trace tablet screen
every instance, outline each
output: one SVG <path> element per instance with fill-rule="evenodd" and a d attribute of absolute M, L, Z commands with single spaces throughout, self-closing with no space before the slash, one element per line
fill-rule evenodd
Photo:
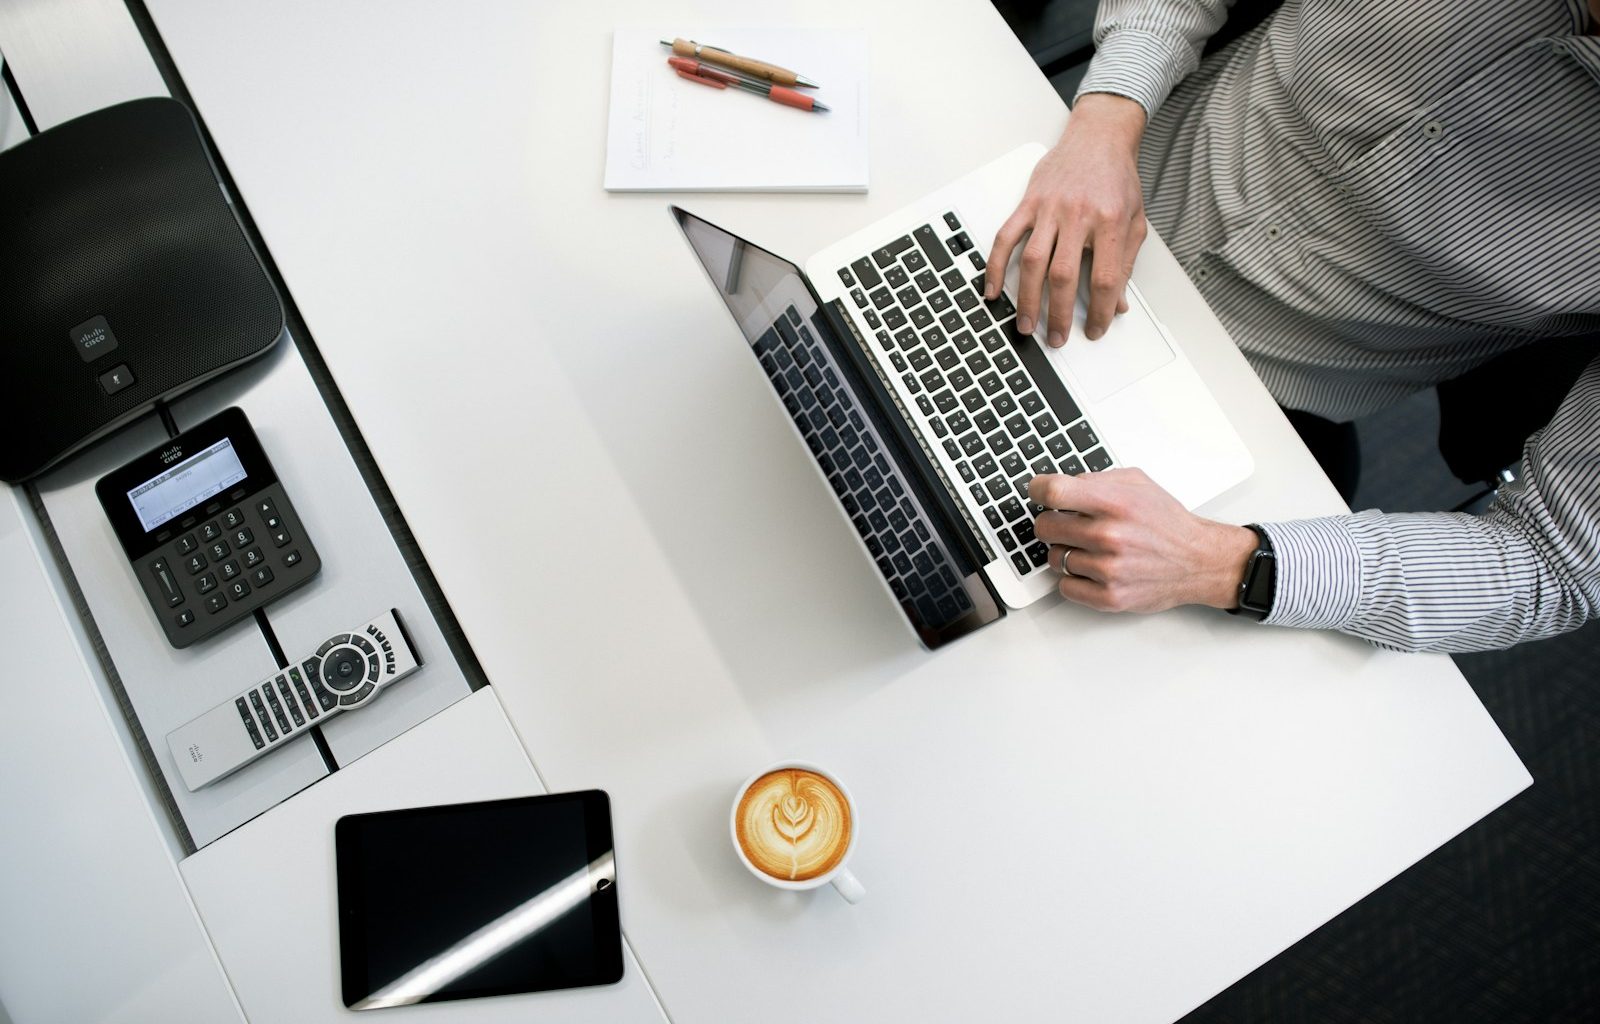
<path fill-rule="evenodd" d="M 345 816 L 336 825 L 340 934 L 344 1003 L 356 1009 L 610 983 L 621 979 L 622 965 L 609 804 L 603 791 L 585 792 Z"/>

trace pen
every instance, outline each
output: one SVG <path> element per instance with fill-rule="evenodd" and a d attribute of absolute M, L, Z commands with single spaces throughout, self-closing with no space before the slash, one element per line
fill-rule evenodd
<path fill-rule="evenodd" d="M 670 47 L 676 57 L 697 59 L 727 68 L 762 81 L 784 86 L 796 86 L 806 88 L 817 88 L 818 84 L 784 68 L 751 58 L 742 57 L 720 49 L 681 38 L 676 38 L 670 42 L 661 39 L 662 45 Z"/>
<path fill-rule="evenodd" d="M 778 103 L 813 112 L 827 112 L 829 108 L 810 96 L 789 88 L 754 79 L 726 70 L 717 68 L 685 58 L 673 57 L 667 60 L 680 77 L 719 89 L 731 86 L 764 96 Z"/>

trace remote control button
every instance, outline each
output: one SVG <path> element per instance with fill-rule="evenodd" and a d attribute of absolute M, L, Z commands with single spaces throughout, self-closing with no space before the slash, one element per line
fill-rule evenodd
<path fill-rule="evenodd" d="M 216 522 L 208 522 L 201 527 L 199 531 L 200 539 L 203 543 L 210 543 L 217 540 L 222 536 L 222 532 L 219 526 Z"/>
<path fill-rule="evenodd" d="M 296 727 L 303 726 L 306 722 L 285 675 L 280 675 L 275 680 L 278 691 L 293 720 Z"/>
<path fill-rule="evenodd" d="M 275 741 L 278 737 L 271 720 L 263 704 L 260 692 L 252 689 L 249 694 L 250 701 L 256 716 L 264 729 L 268 742 Z"/>
<path fill-rule="evenodd" d="M 281 517 L 276 515 L 272 515 L 265 518 L 265 524 L 269 530 L 277 530 L 283 525 Z"/>
<path fill-rule="evenodd" d="M 184 564 L 188 572 L 192 576 L 204 569 L 208 563 L 202 554 L 196 553 L 188 557 Z"/>
<path fill-rule="evenodd" d="M 362 683 L 367 668 L 366 659 L 360 652 L 349 646 L 341 646 L 322 660 L 322 680 L 329 689 L 341 694 L 347 693 Z"/>
<path fill-rule="evenodd" d="M 252 592 L 249 584 L 242 578 L 233 581 L 226 586 L 225 591 L 233 600 L 238 601 L 246 597 Z"/>
<path fill-rule="evenodd" d="M 277 694 L 270 682 L 261 687 L 265 695 L 267 703 L 278 726 L 280 732 L 286 735 L 291 731 L 289 720 L 284 711 Z"/>
<path fill-rule="evenodd" d="M 264 561 L 264 556 L 259 548 L 250 548 L 244 552 L 243 559 L 245 568 L 253 568 Z"/>
<path fill-rule="evenodd" d="M 185 609 L 176 616 L 174 620 L 177 627 L 182 628 L 192 624 L 195 620 L 195 616 L 192 609 Z"/>
<path fill-rule="evenodd" d="M 170 608 L 175 607 L 183 603 L 184 597 L 165 559 L 157 558 L 150 565 L 150 570 L 155 579 L 159 590 Z"/>
<path fill-rule="evenodd" d="M 208 573 L 198 578 L 196 582 L 197 591 L 202 595 L 208 594 L 212 590 L 216 588 L 218 582 L 214 574 Z"/>
<path fill-rule="evenodd" d="M 291 667 L 288 672 L 289 678 L 307 713 L 314 721 L 320 713 L 317 700 L 313 698 L 298 668 Z"/>
<path fill-rule="evenodd" d="M 341 707 L 352 707 L 361 704 L 375 692 L 376 688 L 375 684 L 367 682 L 354 692 L 340 696 L 339 701 Z"/>
<path fill-rule="evenodd" d="M 329 638 L 320 646 L 316 652 L 316 657 L 321 658 L 325 657 L 336 647 L 348 643 L 351 638 L 348 634 L 340 634 Z"/>
<path fill-rule="evenodd" d="M 231 539 L 235 547 L 241 549 L 248 547 L 253 541 L 253 535 L 249 529 L 241 527 L 235 530 L 231 535 Z"/>
<path fill-rule="evenodd" d="M 371 656 L 376 654 L 374 647 L 363 637 L 355 634 L 352 638 L 352 643 L 365 654 Z"/>
<path fill-rule="evenodd" d="M 378 679 L 380 675 L 380 667 L 375 654 L 368 662 L 367 682 L 371 683 L 375 683 Z"/>
<path fill-rule="evenodd" d="M 308 686 L 312 691 L 323 711 L 331 711 L 337 704 L 337 697 L 322 685 L 316 659 L 311 659 L 304 662 L 302 666 Z"/>
<path fill-rule="evenodd" d="M 209 613 L 215 614 L 225 609 L 227 605 L 226 599 L 221 593 L 217 593 L 206 599 L 205 606 Z"/>
<path fill-rule="evenodd" d="M 275 546 L 281 548 L 287 545 L 292 539 L 286 528 L 280 527 L 273 530 L 271 534 L 272 540 Z"/>
<path fill-rule="evenodd" d="M 284 556 L 283 562 L 286 567 L 292 567 L 298 564 L 301 560 L 301 553 L 297 550 L 292 550 Z"/>
<path fill-rule="evenodd" d="M 243 697 L 238 697 L 235 703 L 242 722 L 255 748 L 259 750 L 263 748 L 265 744 L 257 728 L 254 720 Z"/>
<path fill-rule="evenodd" d="M 226 529 L 232 530 L 240 527 L 244 524 L 245 520 L 242 510 L 238 508 L 235 508 L 230 510 L 222 516 L 221 521 L 222 526 Z"/>
<path fill-rule="evenodd" d="M 221 564 L 220 568 L 223 581 L 232 580 L 240 574 L 241 570 L 237 562 L 230 560 Z"/>
<path fill-rule="evenodd" d="M 269 498 L 258 500 L 256 506 L 256 510 L 259 515 L 263 517 L 270 517 L 276 514 L 274 502 Z"/>
<path fill-rule="evenodd" d="M 186 534 L 178 539 L 175 543 L 175 547 L 177 555 L 187 555 L 195 551 L 198 547 L 198 543 L 193 534 Z"/>
<path fill-rule="evenodd" d="M 264 566 L 255 569 L 251 576 L 257 587 L 263 586 L 272 582 L 274 578 L 270 568 Z"/>
<path fill-rule="evenodd" d="M 220 561 L 226 558 L 232 552 L 226 541 L 218 540 L 209 545 L 206 552 L 213 561 Z"/>

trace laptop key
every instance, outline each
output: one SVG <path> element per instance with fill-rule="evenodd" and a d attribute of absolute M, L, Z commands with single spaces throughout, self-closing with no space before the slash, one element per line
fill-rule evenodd
<path fill-rule="evenodd" d="M 953 231 L 960 229 L 961 225 L 954 212 L 946 212 L 943 216 L 944 221 L 949 229 Z"/>
<path fill-rule="evenodd" d="M 861 287 L 871 289 L 879 285 L 881 280 L 877 270 L 868 258 L 864 257 L 850 264 L 860 281 Z M 855 283 L 848 280 L 844 282 L 848 286 Z M 841 271 L 841 276 L 846 275 L 847 271 Z"/>
<path fill-rule="evenodd" d="M 984 486 L 992 498 L 998 501 L 1010 491 L 1010 484 L 1004 477 L 997 475 L 986 481 Z"/>
<path fill-rule="evenodd" d="M 974 420 L 977 429 L 985 435 L 998 429 L 999 423 L 997 416 L 991 409 L 984 409 L 975 415 Z"/>
<path fill-rule="evenodd" d="M 1002 322 L 1015 314 L 1015 308 L 1006 294 L 1002 292 L 994 301 L 984 301 L 987 310 L 996 322 Z"/>
<path fill-rule="evenodd" d="M 987 405 L 986 397 L 979 390 L 975 388 L 962 394 L 961 399 L 963 405 L 969 413 L 976 413 Z"/>
<path fill-rule="evenodd" d="M 1034 459 L 1040 457 L 1043 453 L 1043 447 L 1037 436 L 1031 434 L 1018 440 L 1018 448 L 1022 457 L 1026 459 Z"/>
<path fill-rule="evenodd" d="M 1111 467 L 1113 461 L 1103 448 L 1098 448 L 1084 455 L 1084 462 L 1088 469 L 1094 472 L 1100 472 Z"/>
<path fill-rule="evenodd" d="M 917 305 L 921 301 L 919 293 L 912 286 L 908 285 L 895 293 L 896 300 L 904 307 L 908 309 Z"/>
<path fill-rule="evenodd" d="M 908 391 L 914 395 L 921 391 L 921 384 L 913 374 L 908 372 L 902 375 L 902 380 Z"/>
<path fill-rule="evenodd" d="M 1058 459 L 1065 459 L 1073 453 L 1072 444 L 1059 434 L 1055 434 L 1046 440 L 1046 445 L 1052 456 Z"/>
<path fill-rule="evenodd" d="M 1016 370 L 1018 366 L 1017 358 L 1014 352 L 1007 350 L 1002 350 L 994 354 L 995 369 L 1002 374 L 1009 374 Z"/>
<path fill-rule="evenodd" d="M 1015 498 L 1010 498 L 999 504 L 999 512 L 1006 522 L 1014 522 L 1025 517 L 1027 513 L 1019 500 Z"/>
<path fill-rule="evenodd" d="M 866 296 L 860 288 L 855 288 L 850 291 L 850 296 L 857 306 L 863 308 L 867 305 L 868 301 Z"/>
<path fill-rule="evenodd" d="M 898 351 L 890 351 L 890 358 L 891 364 L 897 372 L 906 372 L 908 365 L 904 357 Z"/>
<path fill-rule="evenodd" d="M 909 361 L 912 368 L 919 373 L 929 368 L 932 364 L 932 357 L 926 350 L 919 348 L 910 353 L 909 357 Z"/>
<path fill-rule="evenodd" d="M 901 253 L 911 248 L 913 242 L 909 236 L 902 236 L 873 253 L 873 261 L 881 268 L 887 267 Z"/>
<path fill-rule="evenodd" d="M 1003 393 L 996 396 L 993 405 L 997 415 L 1008 417 L 1016 411 L 1016 404 L 1013 398 L 1009 394 Z"/>
<path fill-rule="evenodd" d="M 925 416 L 934 416 L 935 410 L 932 402 L 927 395 L 920 395 L 916 397 L 916 403 Z"/>
<path fill-rule="evenodd" d="M 1014 394 L 1021 395 L 1027 392 L 1029 388 L 1029 380 L 1025 373 L 1019 371 L 1006 378 L 1006 382 Z"/>
<path fill-rule="evenodd" d="M 883 323 L 891 330 L 896 330 L 902 327 L 906 322 L 905 314 L 901 310 L 896 307 L 892 307 L 884 311 L 883 316 Z"/>
<path fill-rule="evenodd" d="M 1035 415 L 1044 409 L 1044 403 L 1042 398 L 1035 392 L 1031 392 L 1021 398 L 1021 404 L 1024 412 L 1031 416 Z M 1041 434 L 1047 433 L 1050 431 L 1040 430 Z"/>
<path fill-rule="evenodd" d="M 983 509 L 984 514 L 991 527 L 998 530 L 1004 526 L 1004 520 L 997 508 L 989 506 Z"/>
<path fill-rule="evenodd" d="M 1042 542 L 1036 542 L 1027 549 L 1027 555 L 1034 566 L 1041 567 L 1047 563 L 1047 546 Z"/>
<path fill-rule="evenodd" d="M 957 366 L 961 361 L 959 355 L 953 348 L 946 347 L 939 350 L 935 356 L 937 362 L 942 369 L 947 370 Z"/>
<path fill-rule="evenodd" d="M 843 284 L 847 287 L 855 287 L 856 281 L 849 268 L 841 268 L 838 272 L 840 278 Z"/>
<path fill-rule="evenodd" d="M 938 238 L 933 229 L 930 225 L 924 225 L 914 230 L 913 234 L 918 244 L 936 271 L 944 271 L 952 266 L 950 255 L 940 243 Z"/>
<path fill-rule="evenodd" d="M 890 287 L 897 290 L 908 284 L 909 276 L 905 269 L 897 264 L 888 268 L 884 274 L 884 279 Z"/>
<path fill-rule="evenodd" d="M 983 271 L 986 267 L 986 262 L 981 254 L 974 249 L 968 253 L 969 259 L 976 270 Z"/>
<path fill-rule="evenodd" d="M 937 286 L 937 279 L 931 270 L 923 270 L 915 275 L 913 280 L 919 290 L 923 293 L 927 293 Z"/>
<path fill-rule="evenodd" d="M 1030 467 L 1034 475 L 1048 475 L 1056 472 L 1056 468 L 1049 458 L 1042 456 L 1031 463 Z"/>
<path fill-rule="evenodd" d="M 1080 421 L 1066 428 L 1066 433 L 1076 448 L 1083 453 L 1099 445 L 1099 441 L 1086 419 Z"/>
<path fill-rule="evenodd" d="M 920 376 L 920 380 L 925 388 L 932 392 L 943 388 L 945 384 L 944 376 L 936 369 L 929 369 Z"/>
<path fill-rule="evenodd" d="M 967 320 L 972 330 L 980 332 L 989 328 L 993 325 L 993 320 L 985 309 L 980 308 L 968 314 Z"/>
<path fill-rule="evenodd" d="M 984 348 L 992 354 L 1006 350 L 1007 344 L 998 331 L 991 330 L 981 334 L 981 340 Z"/>
<path fill-rule="evenodd" d="M 962 329 L 964 322 L 962 318 L 956 310 L 948 310 L 940 315 L 939 320 L 942 327 L 947 331 L 953 333 Z"/>
<path fill-rule="evenodd" d="M 960 440 L 960 449 L 969 457 L 975 457 L 984 453 L 985 447 L 983 440 L 976 432 L 964 434 Z"/>
<path fill-rule="evenodd" d="M 1029 425 L 1025 417 L 1019 414 L 1011 417 L 1005 421 L 1006 428 L 1013 438 L 1018 438 L 1028 432 Z"/>
<path fill-rule="evenodd" d="M 1025 576 L 1031 573 L 1033 568 L 1029 563 L 1024 553 L 1019 551 L 1011 555 L 1012 561 L 1019 575 Z"/>
<path fill-rule="evenodd" d="M 1022 456 L 1014 451 L 1006 454 L 1000 461 L 1000 466 L 1007 476 L 1014 479 L 1025 471 L 1027 467 Z"/>
<path fill-rule="evenodd" d="M 949 414 L 946 418 L 947 422 L 953 431 L 959 434 L 964 433 L 969 429 L 971 425 L 966 413 L 958 411 Z M 955 397 L 951 395 L 952 400 Z"/>
<path fill-rule="evenodd" d="M 929 306 L 935 313 L 939 313 L 949 308 L 951 304 L 950 298 L 942 291 L 937 291 L 927 295 L 927 301 Z"/>
<path fill-rule="evenodd" d="M 993 373 L 990 373 L 978 378 L 979 385 L 987 395 L 993 395 L 1003 387 L 1002 383 L 997 375 Z"/>
<path fill-rule="evenodd" d="M 963 481 L 970 484 L 976 479 L 976 475 L 971 465 L 965 461 L 957 461 L 956 466 L 957 470 Z"/>
<path fill-rule="evenodd" d="M 894 336 L 895 340 L 902 350 L 910 350 L 919 345 L 919 339 L 914 329 L 909 327 L 896 332 Z"/>
<path fill-rule="evenodd" d="M 961 232 L 949 239 L 948 244 L 951 253 L 957 255 L 973 247 L 973 243 L 969 237 L 965 232 Z"/>
<path fill-rule="evenodd" d="M 970 289 L 964 289 L 954 292 L 954 301 L 961 311 L 966 312 L 971 310 L 978 305 L 979 299 Z"/>
<path fill-rule="evenodd" d="M 959 391 L 964 391 L 972 385 L 972 377 L 967 371 L 958 368 L 949 373 L 949 380 L 952 387 Z"/>
<path fill-rule="evenodd" d="M 953 334 L 952 339 L 958 350 L 963 353 L 967 353 L 973 351 L 977 345 L 976 338 L 970 332 L 962 331 L 957 333 Z"/>
<path fill-rule="evenodd" d="M 892 340 L 887 330 L 880 330 L 875 333 L 875 338 L 881 347 L 886 351 L 890 349 L 892 345 Z M 891 313 L 898 312 L 891 309 Z"/>
<path fill-rule="evenodd" d="M 997 464 L 991 455 L 984 453 L 973 460 L 972 465 L 974 472 L 983 477 L 987 478 L 996 474 L 997 470 Z"/>
<path fill-rule="evenodd" d="M 998 455 L 1012 448 L 1014 444 L 1008 435 L 1003 431 L 998 431 L 987 438 L 987 442 L 990 449 L 997 455 Z"/>
<path fill-rule="evenodd" d="M 1020 546 L 1010 529 L 1002 528 L 997 531 L 997 535 L 1005 548 L 1009 551 L 1016 551 Z"/>
<path fill-rule="evenodd" d="M 940 276 L 940 280 L 950 292 L 954 292 L 960 289 L 966 284 L 966 280 L 961 270 L 957 268 L 953 268 Z"/>
<path fill-rule="evenodd" d="M 926 345 L 931 349 L 936 349 L 946 344 L 948 339 L 942 330 L 938 327 L 931 327 L 924 331 L 921 336 Z"/>
<path fill-rule="evenodd" d="M 876 309 L 881 310 L 893 303 L 894 299 L 887 287 L 881 287 L 870 293 L 870 298 Z"/>
<path fill-rule="evenodd" d="M 918 271 L 927 265 L 926 260 L 920 250 L 913 250 L 908 252 L 902 257 L 902 261 L 907 269 L 912 272 Z"/>
<path fill-rule="evenodd" d="M 909 314 L 912 324 L 919 330 L 929 327 L 934 322 L 934 315 L 927 307 L 919 304 L 916 308 L 911 310 Z"/>
<path fill-rule="evenodd" d="M 946 388 L 933 397 L 934 404 L 941 413 L 949 414 L 958 409 L 959 403 L 954 392 Z M 960 415 L 965 423 L 965 415 L 956 411 L 953 415 L 949 416 L 949 422 L 953 425 L 956 421 L 955 416 Z M 966 428 L 953 428 L 959 431 Z"/>
<path fill-rule="evenodd" d="M 1062 461 L 1060 471 L 1065 474 L 1070 475 L 1078 475 L 1084 472 L 1085 468 L 1075 455 L 1069 455 Z"/>

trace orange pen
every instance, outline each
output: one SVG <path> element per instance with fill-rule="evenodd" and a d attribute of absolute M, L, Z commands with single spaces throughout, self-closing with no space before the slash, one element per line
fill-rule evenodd
<path fill-rule="evenodd" d="M 666 62 L 683 78 L 720 89 L 724 89 L 730 86 L 762 95 L 775 102 L 811 112 L 826 112 L 830 109 L 811 97 L 794 89 L 753 79 L 725 69 L 717 68 L 687 58 L 673 57 Z"/>

